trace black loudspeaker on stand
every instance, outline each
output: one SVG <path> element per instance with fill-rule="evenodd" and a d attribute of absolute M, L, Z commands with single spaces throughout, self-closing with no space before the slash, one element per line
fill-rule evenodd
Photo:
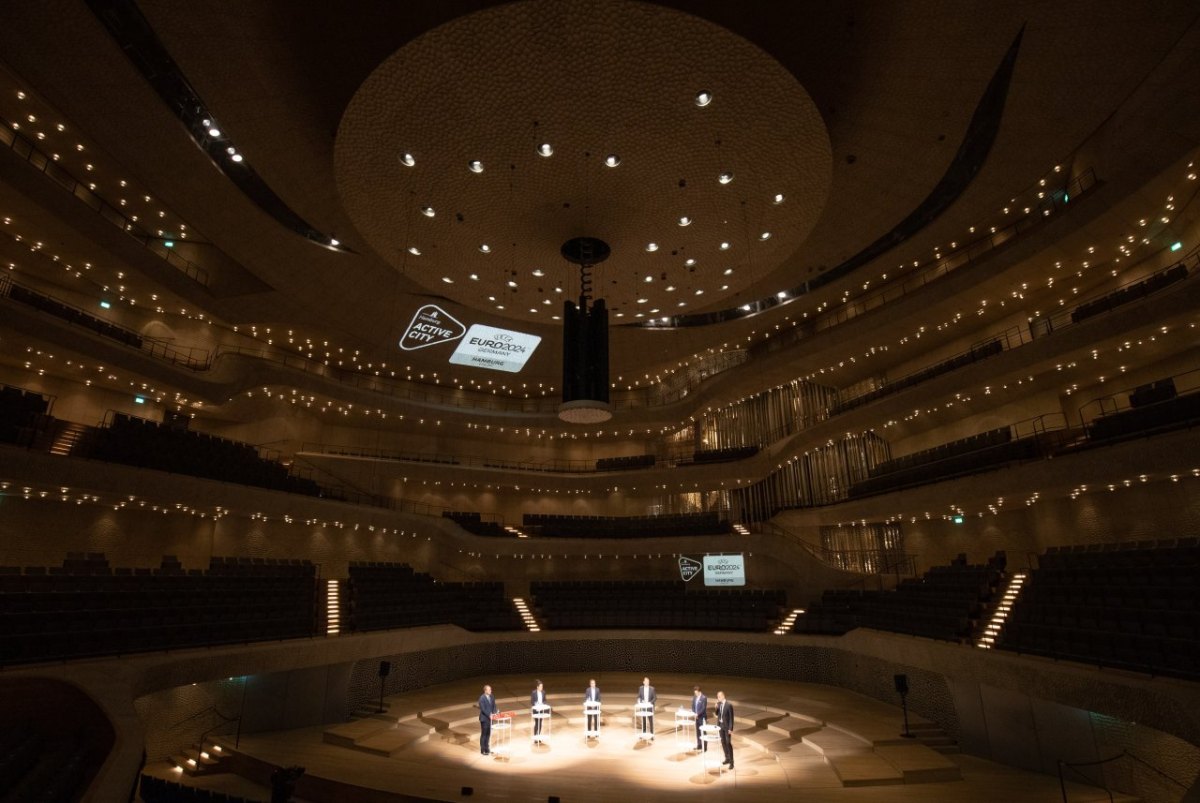
<path fill-rule="evenodd" d="M 894 674 L 894 683 L 896 691 L 900 694 L 902 706 L 904 729 L 900 736 L 904 738 L 915 738 L 915 735 L 910 732 L 907 713 L 906 697 L 909 690 L 907 674 Z"/>
<path fill-rule="evenodd" d="M 378 674 L 380 681 L 380 698 L 377 713 L 384 713 L 384 691 L 385 681 L 391 670 L 391 665 L 389 661 L 380 661 L 378 670 Z"/>

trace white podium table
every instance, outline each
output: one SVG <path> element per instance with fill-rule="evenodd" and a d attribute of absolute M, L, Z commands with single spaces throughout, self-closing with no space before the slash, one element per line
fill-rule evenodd
<path fill-rule="evenodd" d="M 531 708 L 531 741 L 534 743 L 543 743 L 550 737 L 551 723 L 551 715 L 552 711 L 550 705 L 544 703 L 540 705 L 536 705 Z M 536 727 L 540 722 L 540 729 Z M 534 732 L 536 728 L 538 732 Z"/>
<path fill-rule="evenodd" d="M 499 756 L 511 757 L 511 738 L 513 718 L 513 712 L 503 712 L 491 715 L 491 736 L 488 751 Z"/>
<path fill-rule="evenodd" d="M 654 734 L 651 728 L 651 721 L 654 716 L 654 704 L 647 702 L 636 702 L 634 708 L 634 723 L 636 728 L 638 728 L 638 736 L 639 740 L 653 740 Z"/>
<path fill-rule="evenodd" d="M 585 701 L 583 705 L 583 709 L 585 717 L 585 740 L 592 738 L 598 739 L 600 735 L 600 724 L 601 703 L 598 701 Z"/>
<path fill-rule="evenodd" d="M 677 748 L 682 743 L 686 743 L 687 747 L 694 750 L 696 742 L 696 735 L 695 731 L 696 715 L 693 711 L 681 707 L 675 711 L 675 739 Z"/>
<path fill-rule="evenodd" d="M 718 772 L 723 773 L 725 768 L 724 763 L 724 756 L 720 741 L 720 727 L 712 723 L 701 726 L 701 741 L 707 749 L 702 753 L 703 759 L 703 769 L 706 773 L 709 768 L 709 754 L 715 755 L 719 763 Z"/>

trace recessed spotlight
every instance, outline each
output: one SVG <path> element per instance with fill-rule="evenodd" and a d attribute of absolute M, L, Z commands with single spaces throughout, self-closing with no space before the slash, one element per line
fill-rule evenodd
<path fill-rule="evenodd" d="M 479 252 L 486 254 L 490 254 L 492 250 L 489 244 L 483 242 L 478 248 Z"/>
<path fill-rule="evenodd" d="M 430 218 L 434 217 L 436 213 L 434 209 L 430 206 L 423 206 L 421 209 L 421 213 L 425 216 Z"/>
<path fill-rule="evenodd" d="M 695 295 L 699 296 L 704 294 L 704 290 L 702 289 L 698 289 L 695 291 Z"/>
<path fill-rule="evenodd" d="M 787 295 L 786 291 L 781 291 L 777 293 L 777 297 L 780 299 L 786 299 Z"/>
<path fill-rule="evenodd" d="M 721 242 L 719 246 L 719 250 L 726 251 L 730 249 L 731 245 L 728 241 L 724 242 Z"/>
<path fill-rule="evenodd" d="M 773 204 L 781 204 L 785 200 L 785 196 L 780 193 L 776 193 L 773 198 Z"/>
<path fill-rule="evenodd" d="M 453 279 L 447 276 L 443 276 L 445 277 L 442 277 L 442 281 L 448 284 L 452 284 L 454 283 Z"/>
<path fill-rule="evenodd" d="M 496 300 L 495 296 L 488 296 L 488 300 L 491 302 L 495 302 Z"/>
<path fill-rule="evenodd" d="M 686 302 L 685 301 L 681 301 L 676 305 L 679 307 L 684 307 L 686 306 Z"/>
<path fill-rule="evenodd" d="M 237 153 L 233 153 L 230 157 L 233 162 L 238 163 L 243 162 L 243 156 Z"/>
<path fill-rule="evenodd" d="M 548 298 L 543 300 L 543 304 L 546 305 L 551 305 L 552 301 Z"/>
<path fill-rule="evenodd" d="M 721 285 L 720 289 L 723 291 L 727 290 L 729 289 L 729 285 L 725 284 L 726 285 Z"/>
<path fill-rule="evenodd" d="M 420 256 L 421 252 L 418 248 L 414 246 L 410 246 L 407 250 L 409 253 L 415 256 Z"/>
<path fill-rule="evenodd" d="M 690 267 L 696 265 L 696 260 L 693 258 L 686 259 L 684 265 Z"/>
<path fill-rule="evenodd" d="M 678 220 L 678 226 L 687 226 L 692 223 L 692 219 L 688 216 L 681 216 Z"/>
<path fill-rule="evenodd" d="M 672 292 L 677 288 L 673 285 L 669 285 L 665 288 L 667 292 Z"/>
<path fill-rule="evenodd" d="M 726 171 L 719 174 L 718 179 L 719 183 L 723 185 L 731 183 L 734 178 L 734 174 L 730 171 Z"/>
<path fill-rule="evenodd" d="M 216 138 L 221 136 L 220 130 L 215 127 L 210 127 L 208 130 L 208 134 L 212 137 Z"/>
<path fill-rule="evenodd" d="M 537 148 L 537 153 L 543 157 L 549 157 L 554 154 L 554 149 L 550 143 L 542 143 Z"/>
<path fill-rule="evenodd" d="M 530 308 L 529 311 L 531 313 L 537 313 L 537 309 L 535 308 Z"/>
<path fill-rule="evenodd" d="M 648 299 L 644 298 L 639 298 L 636 303 L 641 304 L 647 303 Z"/>
<path fill-rule="evenodd" d="M 695 102 L 698 107 L 705 107 L 712 102 L 713 96 L 711 92 L 706 90 L 700 90 L 695 97 Z"/>
<path fill-rule="evenodd" d="M 517 281 L 511 280 L 507 281 L 507 286 L 514 289 L 518 287 Z"/>
<path fill-rule="evenodd" d="M 648 275 L 644 277 L 644 282 L 649 283 L 653 282 L 653 277 L 649 275 Z"/>
<path fill-rule="evenodd" d="M 621 162 L 621 158 L 616 154 L 610 154 L 604 158 L 604 164 L 610 168 L 618 166 Z"/>
<path fill-rule="evenodd" d="M 535 269 L 531 272 L 534 277 L 541 277 L 545 275 L 544 271 L 541 269 Z"/>
<path fill-rule="evenodd" d="M 760 241 L 765 241 L 770 239 L 772 235 L 769 231 L 763 231 L 759 236 Z"/>
<path fill-rule="evenodd" d="M 469 275 L 469 278 L 474 281 L 478 281 L 479 279 L 478 275 L 473 273 Z"/>
<path fill-rule="evenodd" d="M 468 168 L 471 172 L 476 173 L 482 173 L 484 169 L 483 163 L 479 160 L 471 160 L 468 164 Z"/>
<path fill-rule="evenodd" d="M 731 268 L 726 268 L 723 272 L 724 275 L 729 276 L 727 275 L 732 275 L 734 271 L 734 269 L 730 267 Z"/>
<path fill-rule="evenodd" d="M 746 304 L 741 307 L 742 311 L 746 312 L 750 312 L 751 310 L 751 306 L 750 304 Z"/>
<path fill-rule="evenodd" d="M 416 162 L 415 158 L 412 154 L 408 152 L 404 152 L 400 157 L 400 162 L 406 166 L 410 167 L 414 166 Z"/>
<path fill-rule="evenodd" d="M 648 252 L 656 252 L 659 248 L 658 244 L 654 242 L 651 242 L 646 245 L 645 250 Z"/>
<path fill-rule="evenodd" d="M 335 238 L 331 238 L 330 240 L 330 244 L 332 247 L 336 247 L 340 246 L 340 241 Z"/>

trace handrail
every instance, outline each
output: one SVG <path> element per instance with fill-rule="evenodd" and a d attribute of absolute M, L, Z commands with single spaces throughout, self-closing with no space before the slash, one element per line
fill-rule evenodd
<path fill-rule="evenodd" d="M 160 238 L 152 236 L 131 219 L 99 197 L 84 183 L 79 181 L 47 155 L 38 149 L 33 142 L 15 131 L 9 121 L 0 116 L 0 140 L 32 167 L 45 175 L 116 227 L 120 229 L 177 270 L 203 286 L 209 286 L 209 274 L 207 270 L 165 247 Z"/>
<path fill-rule="evenodd" d="M 1093 398 L 1079 408 L 1080 425 L 1085 427 L 1090 423 L 1100 417 L 1121 412 L 1133 408 L 1128 401 L 1128 395 L 1141 385 L 1115 390 L 1106 395 Z M 1169 379 L 1175 383 L 1178 395 L 1186 395 L 1200 389 L 1200 368 L 1158 378 L 1157 382 Z M 1085 413 L 1094 405 L 1098 408 L 1098 412 L 1090 416 Z M 1117 398 L 1119 394 L 1126 394 L 1126 401 L 1122 402 Z M 1181 383 L 1180 379 L 1187 379 Z M 1180 390 L 1181 384 L 1184 389 Z"/>
<path fill-rule="evenodd" d="M 1176 779 L 1153 765 L 1125 749 L 1121 754 L 1131 759 L 1141 765 L 1146 767 L 1154 772 L 1159 776 L 1185 790 L 1188 788 L 1186 784 Z"/>
<path fill-rule="evenodd" d="M 234 716 L 228 716 L 221 713 L 215 704 L 206 707 L 181 720 L 172 724 L 170 727 L 175 728 L 200 716 L 207 713 L 212 712 L 216 713 L 224 722 L 234 721 L 238 718 Z"/>

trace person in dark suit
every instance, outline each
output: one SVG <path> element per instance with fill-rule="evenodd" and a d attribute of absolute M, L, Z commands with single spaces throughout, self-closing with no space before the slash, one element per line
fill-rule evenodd
<path fill-rule="evenodd" d="M 655 704 L 657 700 L 654 687 L 650 685 L 649 677 L 645 677 L 642 684 L 639 688 L 637 698 L 637 702 Z M 654 718 L 652 713 L 651 716 L 642 718 L 642 733 L 648 733 L 651 741 L 654 741 Z"/>
<path fill-rule="evenodd" d="M 732 704 L 727 701 L 723 691 L 718 691 L 717 702 L 716 721 L 719 728 L 720 738 L 725 760 L 723 764 L 728 765 L 731 771 L 734 767 L 734 762 L 732 744 L 732 733 L 734 725 L 734 710 Z"/>
<path fill-rule="evenodd" d="M 546 704 L 544 685 L 540 679 L 535 682 L 535 687 L 531 694 L 531 709 L 536 712 L 537 708 Z M 536 741 L 540 741 L 543 720 L 534 716 L 533 721 L 533 735 Z"/>
<path fill-rule="evenodd" d="M 491 717 L 497 713 L 497 709 L 491 686 L 486 684 L 478 701 L 479 711 L 479 718 L 481 730 L 480 741 L 480 752 L 484 755 L 490 755 L 490 749 Z"/>
<path fill-rule="evenodd" d="M 601 693 L 598 687 L 595 679 L 590 679 L 589 685 L 585 691 L 584 702 L 601 702 Z M 599 715 L 588 715 L 586 719 L 586 731 L 599 731 Z"/>
<path fill-rule="evenodd" d="M 707 750 L 707 745 L 701 742 L 701 729 L 706 724 L 707 718 L 707 698 L 703 693 L 698 685 L 694 687 L 694 695 L 691 709 L 695 715 L 695 730 L 697 741 L 696 751 Z"/>

